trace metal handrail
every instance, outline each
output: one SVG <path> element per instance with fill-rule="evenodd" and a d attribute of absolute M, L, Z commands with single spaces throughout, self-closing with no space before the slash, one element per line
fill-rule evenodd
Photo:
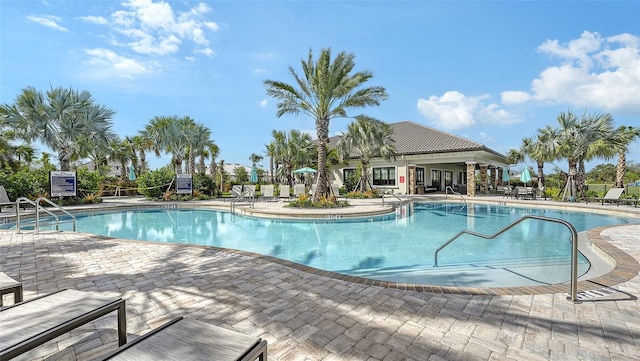
<path fill-rule="evenodd" d="M 255 192 L 252 190 L 246 190 L 248 191 L 242 193 L 231 201 L 230 206 L 230 210 L 231 214 L 234 214 L 235 210 L 235 203 L 242 200 L 247 200 L 250 204 L 250 208 L 255 208 Z"/>
<path fill-rule="evenodd" d="M 25 197 L 21 197 L 16 200 L 16 227 L 18 234 L 20 231 L 20 218 L 19 205 L 22 203 L 29 203 L 35 207 L 36 221 L 34 231 L 39 234 L 40 220 L 40 210 L 44 211 L 55 219 L 56 230 L 59 230 L 60 219 L 56 214 L 39 205 L 43 201 L 69 216 L 72 220 L 73 226 L 73 231 L 76 232 L 76 217 L 72 214 L 57 204 L 53 202 L 47 198 L 43 197 L 39 197 L 35 202 Z"/>
<path fill-rule="evenodd" d="M 572 251 L 571 254 L 571 273 L 570 296 L 566 298 L 575 303 L 581 303 L 577 298 L 577 275 L 578 271 L 577 267 L 578 253 L 578 235 L 576 229 L 568 222 L 564 220 L 555 218 L 531 215 L 526 215 L 512 223 L 490 236 L 471 231 L 465 230 L 458 233 L 440 246 L 434 253 L 434 267 L 438 267 L 438 253 L 447 246 L 463 234 L 467 234 L 487 239 L 492 239 L 504 233 L 516 225 L 527 219 L 533 219 L 550 222 L 559 223 L 565 226 L 570 230 L 571 234 Z"/>
<path fill-rule="evenodd" d="M 397 199 L 400 203 L 401 205 L 404 201 L 400 197 L 392 193 L 391 196 L 392 196 Z M 382 206 L 385 206 L 385 193 L 382 193 Z"/>
<path fill-rule="evenodd" d="M 450 189 L 451 191 L 451 193 L 455 195 L 459 195 L 463 202 L 464 202 L 465 206 L 467 206 L 467 203 L 465 199 L 461 193 L 460 192 L 456 192 L 451 186 L 446 186 L 445 191 L 445 196 L 448 196 L 449 192 Z"/>

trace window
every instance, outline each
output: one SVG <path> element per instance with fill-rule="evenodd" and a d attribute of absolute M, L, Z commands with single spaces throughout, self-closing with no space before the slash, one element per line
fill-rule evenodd
<path fill-rule="evenodd" d="M 356 169 L 354 168 L 344 168 L 343 171 L 343 183 L 345 183 L 352 179 L 354 176 L 355 178 Z"/>
<path fill-rule="evenodd" d="M 396 184 L 395 167 L 373 167 L 373 186 L 395 186 Z"/>

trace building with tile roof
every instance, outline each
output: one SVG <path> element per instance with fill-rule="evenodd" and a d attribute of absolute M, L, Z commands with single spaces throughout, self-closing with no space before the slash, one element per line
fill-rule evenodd
<path fill-rule="evenodd" d="M 395 194 L 420 194 L 431 191 L 444 191 L 449 187 L 463 194 L 474 196 L 477 188 L 479 192 L 485 193 L 498 186 L 502 178 L 502 168 L 507 165 L 506 156 L 477 142 L 413 122 L 404 121 L 390 124 L 393 129 L 396 148 L 396 161 L 390 161 L 380 158 L 373 158 L 370 163 L 370 179 L 373 187 Z M 349 175 L 356 171 L 358 159 L 354 157 L 346 165 L 342 164 L 332 168 L 332 181 L 342 186 Z M 330 146 L 334 148 L 341 136 L 330 138 Z"/>

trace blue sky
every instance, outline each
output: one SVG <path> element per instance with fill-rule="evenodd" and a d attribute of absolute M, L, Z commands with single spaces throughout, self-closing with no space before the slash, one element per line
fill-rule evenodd
<path fill-rule="evenodd" d="M 11 103 L 24 87 L 31 86 L 43 91 L 60 86 L 89 91 L 98 103 L 115 110 L 114 129 L 120 136 L 135 135 L 155 115 L 188 116 L 208 126 L 225 162 L 248 164 L 251 153 L 262 154 L 273 130 L 300 129 L 315 136 L 314 120 L 303 115 L 276 117 L 276 100 L 267 97 L 263 83 L 266 79 L 294 82 L 288 71 L 289 65 L 301 74 L 300 62 L 310 51 L 330 47 L 334 53 L 345 51 L 355 54 L 356 71 L 367 70 L 375 74 L 367 85 L 384 85 L 390 97 L 379 106 L 353 111 L 353 115 L 363 113 L 391 123 L 408 120 L 472 139 L 502 153 L 520 146 L 522 137 L 533 136 L 538 128 L 555 124 L 558 113 L 570 110 L 579 113 L 611 112 L 617 125 L 640 125 L 640 1 L 292 1 L 53 1 L 1 0 L 0 5 L 0 104 Z M 333 119 L 330 131 L 333 136 L 345 129 L 350 119 Z M 148 156 L 152 169 L 167 164 L 169 157 Z M 640 162 L 640 143 L 635 142 L 628 157 L 632 162 Z M 566 170 L 565 162 L 555 163 Z"/>

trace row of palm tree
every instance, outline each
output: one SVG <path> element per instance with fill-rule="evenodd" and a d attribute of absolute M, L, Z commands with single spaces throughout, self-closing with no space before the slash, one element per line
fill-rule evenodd
<path fill-rule="evenodd" d="M 220 151 L 211 137 L 211 130 L 201 123 L 195 121 L 189 117 L 159 116 L 153 117 L 141 132 L 137 135 L 121 139 L 112 130 L 112 121 L 115 111 L 96 103 L 89 92 L 59 87 L 43 92 L 27 86 L 16 98 L 14 104 L 5 104 L 0 106 L 0 129 L 3 135 L 0 144 L 0 161 L 3 165 L 3 169 L 16 169 L 21 161 L 30 162 L 34 153 L 34 147 L 18 143 L 39 141 L 57 154 L 60 170 L 65 171 L 71 170 L 72 163 L 88 157 L 98 170 L 109 161 L 121 162 L 121 177 L 125 178 L 127 166 L 130 162 L 139 174 L 145 173 L 147 169 L 146 152 L 152 151 L 158 156 L 164 152 L 171 154 L 173 168 L 176 173 L 204 173 L 206 168 L 205 159 L 211 159 L 211 171 L 214 178 L 216 167 L 215 160 Z M 183 170 L 183 161 L 187 164 Z"/>
<path fill-rule="evenodd" d="M 626 164 L 626 154 L 631 143 L 640 137 L 640 127 L 622 126 L 614 128 L 612 115 L 608 113 L 583 114 L 579 116 L 571 111 L 559 113 L 557 119 L 558 127 L 548 126 L 539 129 L 533 137 L 524 138 L 519 150 L 511 150 L 508 155 L 508 161 L 518 163 L 523 161 L 525 156 L 537 162 L 538 172 L 538 186 L 541 190 L 544 186 L 544 164 L 560 160 L 566 160 L 568 164 L 568 180 L 566 188 L 572 198 L 580 192 L 584 198 L 585 168 L 585 162 L 599 158 L 609 159 L 617 155 L 618 159 L 616 182 L 616 187 L 623 187 Z"/>

